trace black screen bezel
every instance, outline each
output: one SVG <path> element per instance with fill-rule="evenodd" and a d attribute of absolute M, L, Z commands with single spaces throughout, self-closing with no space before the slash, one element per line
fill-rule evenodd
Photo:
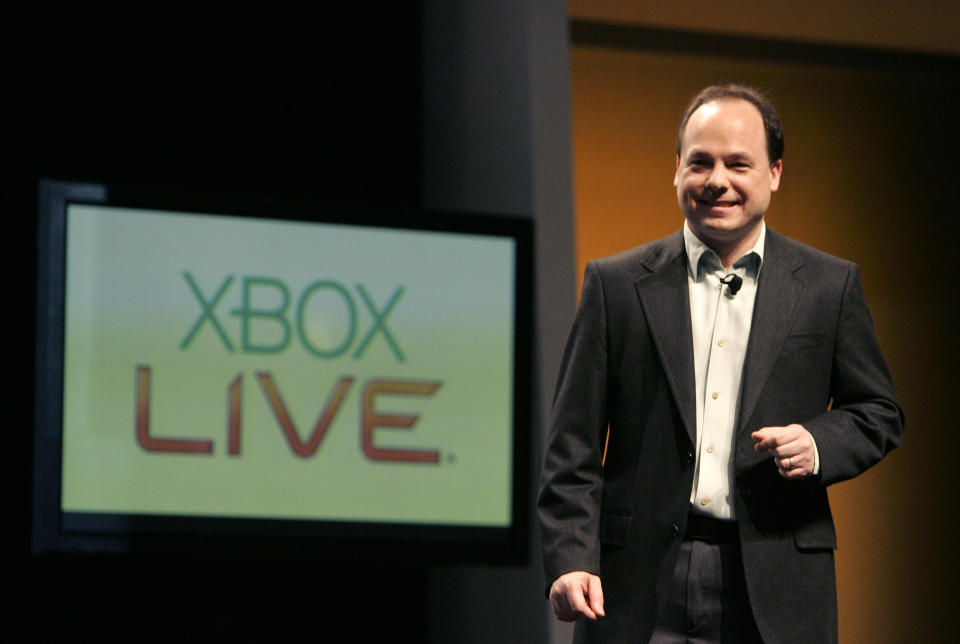
<path fill-rule="evenodd" d="M 375 561 L 524 564 L 528 558 L 531 431 L 533 244 L 533 222 L 527 217 L 429 212 L 406 207 L 371 207 L 324 204 L 307 197 L 178 191 L 64 181 L 41 180 L 39 194 L 36 396 L 32 548 L 33 554 L 97 552 L 157 554 L 295 554 L 337 559 L 346 557 Z M 462 233 L 512 238 L 516 247 L 512 474 L 511 524 L 503 528 L 412 523 L 293 520 L 129 514 L 62 512 L 61 507 L 63 373 L 67 209 L 70 204 L 95 204 L 129 208 L 387 228 Z"/>

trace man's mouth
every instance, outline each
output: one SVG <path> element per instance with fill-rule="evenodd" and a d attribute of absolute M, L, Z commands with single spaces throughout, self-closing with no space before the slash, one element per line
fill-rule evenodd
<path fill-rule="evenodd" d="M 735 200 L 720 200 L 698 199 L 699 203 L 704 206 L 708 208 L 722 207 L 730 207 L 734 206 L 739 205 L 740 202 Z"/>

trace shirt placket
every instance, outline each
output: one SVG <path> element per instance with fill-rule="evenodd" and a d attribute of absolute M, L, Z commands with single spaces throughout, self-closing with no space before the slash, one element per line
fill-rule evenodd
<path fill-rule="evenodd" d="M 710 281 L 716 292 L 715 301 L 716 312 L 711 337 L 703 405 L 702 431 L 699 458 L 699 476 L 697 494 L 695 503 L 700 510 L 717 516 L 726 515 L 722 510 L 724 500 L 716 497 L 727 487 L 723 484 L 727 476 L 730 448 L 725 438 L 730 420 L 732 385 L 730 377 L 733 357 L 729 348 L 729 334 L 731 330 L 731 305 L 733 300 L 724 294 L 724 287 L 720 284 L 719 275 Z"/>

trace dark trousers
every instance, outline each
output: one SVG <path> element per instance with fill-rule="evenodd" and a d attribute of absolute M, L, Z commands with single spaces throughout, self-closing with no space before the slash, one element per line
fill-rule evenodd
<path fill-rule="evenodd" d="M 649 644 L 763 644 L 751 612 L 745 584 L 742 559 L 738 539 L 716 543 L 690 538 L 682 542 L 671 585 L 661 610 L 656 630 Z"/>

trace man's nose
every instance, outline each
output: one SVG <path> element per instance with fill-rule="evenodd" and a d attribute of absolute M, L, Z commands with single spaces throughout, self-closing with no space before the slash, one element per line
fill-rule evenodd
<path fill-rule="evenodd" d="M 706 180 L 706 187 L 717 194 L 721 194 L 729 188 L 729 180 L 726 168 L 720 163 L 714 165 Z"/>

